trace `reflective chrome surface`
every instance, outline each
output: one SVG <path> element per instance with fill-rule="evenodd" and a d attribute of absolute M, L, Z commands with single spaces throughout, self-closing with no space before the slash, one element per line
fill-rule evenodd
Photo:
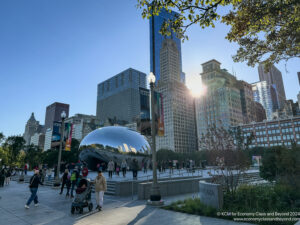
<path fill-rule="evenodd" d="M 145 137 L 137 132 L 126 127 L 116 126 L 110 126 L 97 129 L 88 134 L 81 142 L 79 147 L 81 151 L 80 156 L 79 155 L 81 161 L 85 161 L 91 169 L 95 168 L 96 164 L 103 162 L 107 163 L 111 159 L 115 161 L 115 163 L 121 164 L 122 160 L 126 160 L 129 165 L 132 159 L 136 158 L 140 163 L 148 158 L 150 151 L 150 146 Z"/>

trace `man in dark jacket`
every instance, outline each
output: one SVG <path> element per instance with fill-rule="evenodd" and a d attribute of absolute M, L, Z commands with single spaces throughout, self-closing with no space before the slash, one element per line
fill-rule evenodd
<path fill-rule="evenodd" d="M 32 201 L 34 201 L 35 206 L 38 206 L 38 198 L 37 193 L 39 184 L 43 185 L 44 184 L 40 181 L 39 170 L 35 170 L 33 175 L 30 180 L 29 186 L 31 194 L 31 195 L 27 202 L 25 206 L 26 209 L 29 209 L 29 206 Z"/>
<path fill-rule="evenodd" d="M 133 179 L 137 179 L 137 175 L 139 167 L 138 162 L 135 158 L 134 160 L 133 158 L 132 165 Z"/>

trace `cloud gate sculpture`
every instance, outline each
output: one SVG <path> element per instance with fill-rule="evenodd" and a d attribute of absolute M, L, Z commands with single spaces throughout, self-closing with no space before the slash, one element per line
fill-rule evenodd
<path fill-rule="evenodd" d="M 86 136 L 81 142 L 79 147 L 81 151 L 79 159 L 87 164 L 90 169 L 96 170 L 98 163 L 107 165 L 107 163 L 111 160 L 120 165 L 125 159 L 129 168 L 134 158 L 138 160 L 140 167 L 143 161 L 145 162 L 151 159 L 149 158 L 151 151 L 150 146 L 145 137 L 137 132 L 133 130 L 126 127 L 116 126 L 108 126 L 93 131 Z"/>

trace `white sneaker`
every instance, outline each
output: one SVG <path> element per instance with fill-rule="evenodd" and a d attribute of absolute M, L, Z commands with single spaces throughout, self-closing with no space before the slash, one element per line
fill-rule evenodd
<path fill-rule="evenodd" d="M 27 209 L 31 208 L 27 205 L 25 205 L 25 208 Z"/>
<path fill-rule="evenodd" d="M 36 203 L 38 204 L 35 204 L 35 208 L 36 207 L 40 204 Z"/>

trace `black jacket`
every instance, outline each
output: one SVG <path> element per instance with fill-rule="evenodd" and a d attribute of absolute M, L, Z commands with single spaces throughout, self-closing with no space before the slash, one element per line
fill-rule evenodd
<path fill-rule="evenodd" d="M 40 177 L 39 176 L 35 174 L 35 175 L 32 176 L 30 180 L 29 187 L 32 188 L 38 188 L 39 183 L 40 184 L 42 185 L 44 184 L 40 181 Z"/>

